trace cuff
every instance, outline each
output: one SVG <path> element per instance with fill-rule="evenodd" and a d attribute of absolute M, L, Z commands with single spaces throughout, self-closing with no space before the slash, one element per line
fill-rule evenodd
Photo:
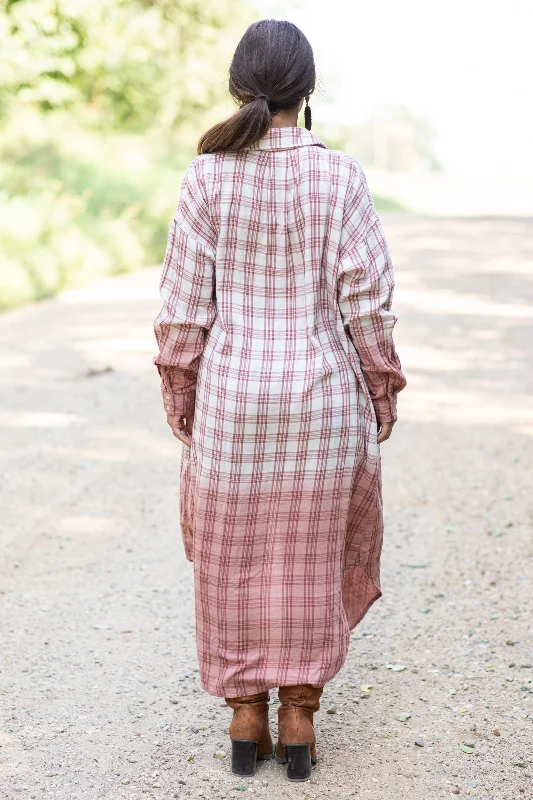
<path fill-rule="evenodd" d="M 196 381 L 179 368 L 158 365 L 158 369 L 161 379 L 161 393 L 165 412 L 170 415 L 174 415 L 182 417 L 190 416 L 194 413 L 196 393 Z"/>
<path fill-rule="evenodd" d="M 162 383 L 161 386 L 161 392 L 163 401 L 164 409 L 167 414 L 183 417 L 191 416 L 194 412 L 195 406 L 195 390 L 191 390 L 177 394 L 172 391 Z"/>
<path fill-rule="evenodd" d="M 373 400 L 373 404 L 377 420 L 379 424 L 393 421 L 396 422 L 397 418 L 397 400 L 396 395 L 391 395 L 393 396 Z"/>

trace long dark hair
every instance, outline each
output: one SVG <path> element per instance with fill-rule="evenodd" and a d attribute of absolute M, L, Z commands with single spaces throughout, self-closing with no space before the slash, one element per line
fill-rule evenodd
<path fill-rule="evenodd" d="M 197 154 L 227 151 L 236 151 L 249 146 L 266 134 L 271 127 L 273 114 L 280 109 L 294 109 L 303 98 L 312 94 L 315 88 L 316 77 L 313 51 L 307 39 L 297 26 L 290 22 L 267 19 L 251 24 L 238 44 L 229 69 L 229 91 L 240 107 L 230 118 L 213 126 L 199 139 Z"/>

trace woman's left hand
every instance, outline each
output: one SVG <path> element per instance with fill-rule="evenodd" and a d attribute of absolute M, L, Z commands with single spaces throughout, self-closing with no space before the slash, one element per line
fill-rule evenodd
<path fill-rule="evenodd" d="M 194 418 L 194 414 L 186 417 L 182 417 L 178 415 L 167 415 L 167 422 L 171 428 L 174 436 L 180 440 L 184 444 L 190 447 L 191 443 L 192 430 Z"/>
<path fill-rule="evenodd" d="M 385 422 L 380 425 L 378 423 L 378 436 L 377 440 L 378 444 L 380 444 L 388 439 L 391 435 L 393 427 L 395 423 L 394 421 L 388 421 L 390 422 Z"/>

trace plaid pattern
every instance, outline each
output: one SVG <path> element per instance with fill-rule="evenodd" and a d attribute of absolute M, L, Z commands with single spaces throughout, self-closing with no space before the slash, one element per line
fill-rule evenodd
<path fill-rule="evenodd" d="M 391 337 L 396 317 L 390 312 L 394 270 L 362 168 L 352 157 L 331 149 L 304 128 L 274 128 L 245 152 L 196 156 L 185 173 L 177 212 L 171 226 L 161 282 L 163 306 L 155 324 L 164 406 L 168 413 L 187 415 L 195 412 L 191 447 L 181 448 L 180 517 L 186 556 L 194 565 L 197 644 L 202 687 L 213 695 L 224 697 L 248 695 L 282 685 L 309 683 L 321 687 L 341 669 L 347 653 L 350 632 L 381 593 L 379 567 L 383 532 L 380 463 L 376 421 L 396 419 L 396 393 L 406 385 Z"/>

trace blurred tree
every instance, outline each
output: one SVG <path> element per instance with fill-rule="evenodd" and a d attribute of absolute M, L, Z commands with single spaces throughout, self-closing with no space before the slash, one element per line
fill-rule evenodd
<path fill-rule="evenodd" d="M 226 85 L 228 28 L 238 23 L 241 30 L 249 15 L 243 0 L 0 0 L 0 46 L 2 53 L 0 68 L 0 114 L 4 122 L 20 107 L 32 107 L 42 114 L 65 109 L 75 115 L 77 124 L 102 129 L 141 132 L 155 125 L 169 130 L 219 99 Z"/>
<path fill-rule="evenodd" d="M 179 195 L 180 179 L 202 131 L 235 107 L 227 89 L 228 67 L 237 42 L 254 16 L 245 0 L 0 0 L 0 309 L 52 295 L 68 285 L 79 285 L 99 276 L 137 268 L 163 259 L 169 222 Z"/>

